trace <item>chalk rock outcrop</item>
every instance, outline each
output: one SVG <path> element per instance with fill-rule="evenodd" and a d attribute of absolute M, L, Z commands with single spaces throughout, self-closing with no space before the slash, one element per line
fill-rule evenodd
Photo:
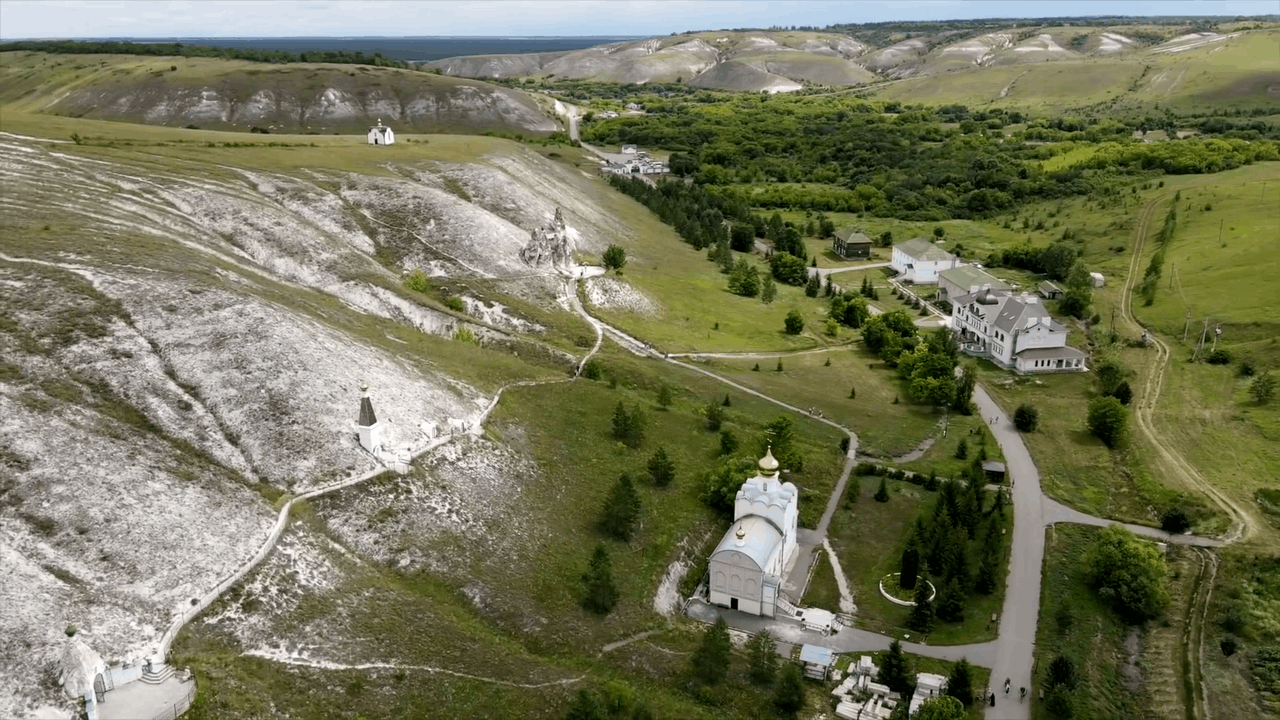
<path fill-rule="evenodd" d="M 557 208 L 553 219 L 547 226 L 533 229 L 529 244 L 520 251 L 521 260 L 532 268 L 568 269 L 572 266 L 573 245 L 566 226 L 561 209 Z"/>

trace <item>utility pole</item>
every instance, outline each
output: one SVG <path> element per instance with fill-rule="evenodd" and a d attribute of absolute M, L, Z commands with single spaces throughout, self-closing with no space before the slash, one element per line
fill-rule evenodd
<path fill-rule="evenodd" d="M 1171 266 L 1169 278 L 1169 289 L 1171 290 L 1173 287 L 1174 279 L 1174 275 L 1176 271 L 1176 265 L 1171 263 Z"/>
<path fill-rule="evenodd" d="M 1202 330 L 1202 334 L 1193 357 L 1193 361 L 1197 360 L 1203 346 L 1207 332 L 1208 319 L 1206 317 Z"/>
<path fill-rule="evenodd" d="M 1192 312 L 1189 308 L 1186 315 L 1184 326 L 1183 342 L 1186 342 L 1189 329 L 1189 324 L 1192 316 Z"/>
<path fill-rule="evenodd" d="M 1225 247 L 1222 242 L 1223 226 L 1224 221 L 1225 223 L 1225 218 L 1220 220 L 1219 237 L 1219 241 L 1220 247 Z"/>
<path fill-rule="evenodd" d="M 1216 351 L 1216 345 L 1222 334 L 1221 325 L 1220 323 L 1215 326 L 1215 334 L 1211 351 L 1212 352 Z"/>

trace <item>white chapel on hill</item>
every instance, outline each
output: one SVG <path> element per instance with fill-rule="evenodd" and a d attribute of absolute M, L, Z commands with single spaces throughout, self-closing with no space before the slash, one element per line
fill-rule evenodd
<path fill-rule="evenodd" d="M 709 559 L 710 603 L 753 614 L 774 617 L 778 596 L 785 571 L 795 556 L 797 547 L 798 490 L 794 484 L 780 481 L 778 474 L 779 464 L 770 451 L 758 462 L 758 475 L 745 481 L 735 498 L 734 521 Z"/>
<path fill-rule="evenodd" d="M 394 144 L 395 140 L 395 135 L 391 128 L 384 126 L 379 118 L 378 124 L 368 130 L 367 139 L 367 143 L 373 145 L 387 145 Z"/>

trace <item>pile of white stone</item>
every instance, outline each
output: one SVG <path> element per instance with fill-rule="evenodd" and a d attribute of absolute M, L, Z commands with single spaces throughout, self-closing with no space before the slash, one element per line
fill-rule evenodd
<path fill-rule="evenodd" d="M 871 720 L 888 718 L 899 702 L 895 694 L 888 687 L 873 680 L 879 671 L 870 656 L 860 656 L 856 665 L 852 666 L 849 674 L 832 693 L 839 701 L 836 711 L 837 716 L 848 720 L 863 719 Z"/>
<path fill-rule="evenodd" d="M 900 702 L 899 697 L 886 686 L 874 681 L 879 671 L 870 656 L 860 656 L 857 663 L 850 668 L 849 674 L 832 693 L 839 701 L 836 711 L 836 716 L 850 720 L 883 720 L 888 718 Z M 919 673 L 916 679 L 916 688 L 909 704 L 909 715 L 914 715 L 926 700 L 944 693 L 947 683 L 947 677 L 929 673 Z"/>

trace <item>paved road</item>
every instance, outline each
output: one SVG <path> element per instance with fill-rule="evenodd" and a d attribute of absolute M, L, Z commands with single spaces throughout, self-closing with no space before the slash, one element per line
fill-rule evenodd
<path fill-rule="evenodd" d="M 699 600 L 690 601 L 687 611 L 689 617 L 711 624 L 719 617 L 724 617 L 730 627 L 752 634 L 767 630 L 775 640 L 793 645 L 812 644 L 830 648 L 840 653 L 884 651 L 888 649 L 894 638 L 874 632 L 846 627 L 831 636 L 805 629 L 802 623 L 788 618 L 768 618 L 710 605 Z M 901 644 L 904 651 L 922 656 L 952 661 L 964 658 L 979 666 L 990 667 L 995 660 L 997 641 L 959 646 L 936 646 L 904 641 Z"/>
<path fill-rule="evenodd" d="M 1045 542 L 1043 498 L 1038 471 L 1019 433 L 983 387 L 977 386 L 973 397 L 981 416 L 987 420 L 1004 456 L 1009 477 L 1012 481 L 1012 499 L 1014 518 L 1010 564 L 991 677 L 993 688 L 1003 683 L 1003 678 L 1010 678 L 1014 693 L 1021 687 L 1032 688 L 1033 654 L 1039 611 L 1041 572 Z M 986 708 L 987 719 L 1024 720 L 1030 717 L 1030 702 L 1003 702 L 1000 696 L 996 706 Z"/>

